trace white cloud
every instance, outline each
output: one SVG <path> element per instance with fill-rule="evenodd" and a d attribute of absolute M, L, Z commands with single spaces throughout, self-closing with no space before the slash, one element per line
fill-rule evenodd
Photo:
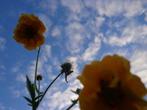
<path fill-rule="evenodd" d="M 95 37 L 93 42 L 90 42 L 88 47 L 85 51 L 82 56 L 81 56 L 84 61 L 94 60 L 93 59 L 95 55 L 97 55 L 99 50 L 101 46 L 101 41 L 100 37 L 97 36 Z"/>
<path fill-rule="evenodd" d="M 110 0 L 112 1 L 108 0 L 83 0 L 82 2 L 80 1 L 74 0 L 75 3 L 73 3 L 73 0 L 72 2 L 68 0 L 63 0 L 67 7 L 74 12 L 80 12 L 83 7 L 83 5 L 87 7 L 89 7 L 96 10 L 97 12 L 98 13 L 103 16 L 103 15 L 111 17 L 112 16 L 123 15 L 129 18 L 130 17 L 131 17 L 141 14 L 143 12 L 144 12 L 143 6 L 144 2 L 144 0 L 143 1 L 139 0 L 134 0 L 130 1 L 126 0 Z M 78 4 L 75 8 L 75 5 L 73 4 Z"/>
<path fill-rule="evenodd" d="M 47 44 L 45 45 L 44 45 L 41 51 L 41 56 L 40 61 L 43 63 L 48 62 L 49 59 L 52 55 L 52 46 L 48 44 Z"/>
<path fill-rule="evenodd" d="M 97 0 L 96 5 L 96 7 L 95 7 L 100 15 L 112 16 L 122 13 L 123 9 L 123 5 L 122 7 L 123 3 L 123 2 L 119 0 L 112 0 L 114 1 L 104 0 L 105 1 L 101 0 Z"/>
<path fill-rule="evenodd" d="M 99 26 L 103 26 L 102 25 L 105 20 L 105 18 L 101 16 L 97 17 L 96 18 L 96 22 L 95 20 L 96 28 L 99 29 L 101 27 Z"/>
<path fill-rule="evenodd" d="M 124 2 L 124 10 L 125 8 L 124 12 L 125 10 L 125 15 L 126 17 L 130 17 L 142 14 L 144 12 L 143 5 L 141 1 L 142 0 L 131 0 L 133 1 L 128 1 Z"/>
<path fill-rule="evenodd" d="M 46 15 L 48 14 L 44 14 L 40 13 L 39 16 L 41 20 L 44 24 L 46 28 L 45 35 L 46 39 L 50 34 L 49 32 L 52 25 L 52 21 L 50 20 L 49 16 Z"/>
<path fill-rule="evenodd" d="M 147 54 L 147 51 L 141 50 L 139 50 L 139 49 L 135 51 L 131 57 L 131 60 L 132 72 L 140 77 L 141 77 L 142 80 L 145 84 L 147 88 L 147 73 L 146 75 L 147 71 L 147 62 L 146 64 L 147 60 L 147 56 L 146 58 Z"/>
<path fill-rule="evenodd" d="M 80 0 L 61 0 L 62 5 L 69 8 L 72 12 L 77 13 L 78 13 L 82 10 L 83 6 L 82 5 L 82 1 Z"/>
<path fill-rule="evenodd" d="M 54 27 L 51 33 L 52 36 L 55 37 L 59 37 L 61 35 L 61 31 L 59 27 L 55 26 L 57 27 Z"/>
<path fill-rule="evenodd" d="M 123 46 L 131 42 L 132 41 L 132 37 L 130 36 L 120 37 L 113 35 L 115 36 L 110 36 L 109 39 L 109 41 L 108 41 L 110 45 L 117 46 Z"/>
<path fill-rule="evenodd" d="M 142 2 L 139 0 L 131 0 L 133 1 L 123 0 L 124 1 L 120 0 L 114 0 L 110 1 L 108 0 L 102 1 L 104 0 L 100 0 L 98 1 L 97 2 L 97 8 L 98 12 L 102 15 L 111 16 L 115 16 L 119 14 L 119 15 L 121 14 L 127 17 L 132 17 L 142 13 L 144 11 L 143 8 Z"/>
<path fill-rule="evenodd" d="M 68 40 L 66 42 L 66 46 L 69 52 L 74 53 L 78 53 L 82 47 L 84 39 L 86 32 L 83 26 L 84 25 L 82 25 L 78 22 L 72 22 L 74 23 L 70 23 L 65 29 L 66 35 Z"/>
<path fill-rule="evenodd" d="M 119 35 L 115 33 L 111 36 L 111 34 L 105 42 L 111 44 L 109 45 L 118 46 L 124 46 L 131 43 L 135 43 L 143 45 L 146 45 L 147 43 L 147 36 L 146 38 L 147 34 L 147 26 L 145 25 L 140 25 L 136 24 L 132 23 L 134 24 L 128 24 L 123 30 L 122 28 L 122 32 L 121 35 Z"/>
<path fill-rule="evenodd" d="M 89 7 L 97 11 L 97 13 L 103 16 L 103 15 L 111 17 L 112 16 L 123 15 L 128 18 L 138 15 L 142 14 L 145 10 L 143 4 L 144 6 L 145 2 L 144 0 L 112 0 L 89 0 L 61 0 L 61 4 L 66 7 L 72 12 L 70 13 L 74 13 L 79 14 L 83 12 L 81 11 L 85 8 Z M 40 3 L 40 7 L 47 10 L 50 14 L 54 14 L 57 9 L 58 3 L 58 1 L 56 0 L 47 0 L 45 1 Z"/>
<path fill-rule="evenodd" d="M 80 52 L 80 48 L 78 47 L 82 47 L 83 41 L 83 39 L 81 35 L 77 33 L 76 35 L 76 32 L 74 36 L 69 38 L 69 41 L 66 46 L 69 52 L 70 51 L 72 53 L 76 53 Z"/>
<path fill-rule="evenodd" d="M 147 11 L 145 13 L 145 17 L 144 19 L 147 23 Z"/>

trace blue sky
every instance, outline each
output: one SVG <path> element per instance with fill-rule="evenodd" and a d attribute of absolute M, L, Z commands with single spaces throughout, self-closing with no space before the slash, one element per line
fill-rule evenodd
<path fill-rule="evenodd" d="M 17 23 L 19 17 L 21 13 L 32 13 L 36 15 L 43 21 L 46 26 L 47 30 L 45 34 L 46 38 L 46 41 L 41 50 L 41 55 L 39 61 L 39 66 L 38 73 L 42 74 L 44 78 L 42 82 L 41 88 L 44 89 L 47 85 L 60 71 L 60 64 L 64 63 L 65 61 L 69 61 L 73 63 L 74 72 L 69 78 L 69 82 L 67 85 L 64 81 L 64 77 L 62 75 L 53 86 L 46 96 L 39 109 L 40 110 L 63 110 L 71 104 L 70 100 L 78 97 L 69 90 L 74 90 L 78 87 L 82 87 L 79 82 L 76 78 L 80 73 L 85 64 L 90 62 L 93 60 L 100 59 L 104 56 L 108 54 L 118 54 L 123 56 L 129 59 L 131 63 L 131 72 L 141 77 L 142 81 L 147 85 L 147 15 L 147 0 L 12 0 L 0 0 L 0 11 L 1 12 L 0 19 L 0 76 L 0 110 L 28 110 L 26 103 L 22 96 L 27 95 L 25 87 L 25 76 L 26 74 L 33 78 L 34 72 L 35 59 L 37 51 L 29 51 L 24 48 L 21 44 L 16 43 L 14 39 L 12 38 L 14 29 Z M 77 105 L 72 110 L 79 110 Z"/>

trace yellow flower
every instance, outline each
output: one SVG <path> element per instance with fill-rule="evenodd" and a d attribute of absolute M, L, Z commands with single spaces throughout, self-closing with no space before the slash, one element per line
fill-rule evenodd
<path fill-rule="evenodd" d="M 44 38 L 43 33 L 44 33 L 46 29 L 44 25 L 39 19 L 38 17 L 32 14 L 22 14 L 19 19 L 19 21 L 14 31 L 14 39 L 18 42 L 23 44 L 25 48 L 29 49 L 27 50 L 31 50 L 35 49 L 40 46 L 44 43 Z"/>
<path fill-rule="evenodd" d="M 84 87 L 80 93 L 79 97 L 80 107 L 81 110 L 146 110 L 147 104 L 147 102 L 143 100 L 143 95 L 144 97 L 147 92 L 147 91 L 144 85 L 141 81 L 140 78 L 135 75 L 131 74 L 129 61 L 122 57 L 117 55 L 113 55 L 115 56 L 107 56 L 102 59 L 102 61 L 94 61 L 90 64 L 86 65 L 82 73 L 78 78 L 84 86 Z"/>

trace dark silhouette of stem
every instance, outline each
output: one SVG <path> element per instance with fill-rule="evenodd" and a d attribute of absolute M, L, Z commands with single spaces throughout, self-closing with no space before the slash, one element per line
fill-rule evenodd
<path fill-rule="evenodd" d="M 66 110 L 70 110 L 74 105 L 76 105 L 79 99 L 76 99 L 78 100 L 74 100 L 76 101 L 72 103 Z"/>
<path fill-rule="evenodd" d="M 40 93 L 40 79 L 38 82 L 38 89 Z"/>
<path fill-rule="evenodd" d="M 36 87 L 36 80 L 37 74 L 38 64 L 40 51 L 41 47 L 39 47 L 37 54 L 37 55 L 36 61 L 35 70 L 34 83 Z"/>
<path fill-rule="evenodd" d="M 40 80 L 38 80 L 38 93 L 39 91 L 38 95 L 40 95 Z M 40 101 L 40 98 L 38 98 L 38 101 Z"/>
<path fill-rule="evenodd" d="M 32 107 L 32 110 L 36 110 L 36 107 Z"/>

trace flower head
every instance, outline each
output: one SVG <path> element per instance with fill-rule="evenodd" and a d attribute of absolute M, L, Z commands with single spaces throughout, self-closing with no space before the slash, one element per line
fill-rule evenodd
<path fill-rule="evenodd" d="M 25 48 L 29 49 L 27 50 L 31 50 L 35 49 L 40 46 L 44 43 L 44 38 L 43 33 L 44 33 L 46 29 L 44 25 L 39 19 L 38 17 L 32 14 L 22 14 L 19 19 L 19 21 L 14 31 L 14 39 L 18 42 L 23 44 Z"/>
<path fill-rule="evenodd" d="M 122 57 L 117 55 L 113 55 L 115 56 L 107 56 L 102 59 L 102 61 L 94 61 L 90 64 L 85 66 L 85 67 L 81 75 L 78 77 L 84 86 L 84 87 L 80 93 L 79 99 L 80 103 L 80 106 L 81 110 L 146 110 L 145 107 L 147 107 L 147 102 L 142 99 L 145 95 L 147 91 L 145 87 L 138 76 L 131 74 L 129 61 Z"/>
<path fill-rule="evenodd" d="M 36 79 L 38 80 L 36 81 L 41 81 L 42 79 L 42 75 L 38 74 L 40 75 L 37 75 Z"/>
<path fill-rule="evenodd" d="M 61 68 L 62 68 L 61 73 L 64 73 L 65 75 L 65 80 L 67 83 L 67 76 L 71 74 L 73 72 L 72 69 L 72 64 L 68 62 L 67 62 L 63 64 L 62 63 Z"/>

